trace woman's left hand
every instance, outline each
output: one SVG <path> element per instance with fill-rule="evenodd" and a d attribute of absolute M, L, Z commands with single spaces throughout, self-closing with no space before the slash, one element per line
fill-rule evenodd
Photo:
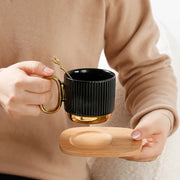
<path fill-rule="evenodd" d="M 132 138 L 135 140 L 143 140 L 143 144 L 142 147 L 141 152 L 134 156 L 124 158 L 133 161 L 152 161 L 156 159 L 162 152 L 168 136 L 169 135 L 172 124 L 173 115 L 170 111 L 163 109 L 159 109 L 161 110 L 156 110 L 149 113 L 142 117 L 140 121 L 132 133 Z"/>

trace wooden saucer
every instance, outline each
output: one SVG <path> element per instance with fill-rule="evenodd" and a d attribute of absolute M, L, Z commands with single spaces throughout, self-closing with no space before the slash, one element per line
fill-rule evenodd
<path fill-rule="evenodd" d="M 142 145 L 142 141 L 136 141 L 131 138 L 132 129 L 115 127 L 78 127 L 74 128 L 71 128 L 66 130 L 61 133 L 60 138 L 60 147 L 62 151 L 66 154 L 73 155 L 73 156 L 92 157 L 125 157 L 132 156 L 140 152 Z"/>

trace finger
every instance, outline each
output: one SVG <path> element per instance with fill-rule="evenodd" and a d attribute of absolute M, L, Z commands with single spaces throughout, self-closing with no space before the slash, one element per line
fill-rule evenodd
<path fill-rule="evenodd" d="M 24 96 L 25 97 L 21 98 L 21 101 L 23 104 L 32 105 L 49 104 L 48 103 L 51 99 L 52 95 L 51 91 L 47 91 L 49 92 L 41 93 L 41 94 L 26 92 L 25 91 Z"/>
<path fill-rule="evenodd" d="M 25 61 L 23 62 L 17 63 L 18 68 L 22 70 L 28 74 L 31 75 L 29 74 L 33 74 L 41 76 L 51 76 L 54 72 L 54 70 L 46 66 L 42 63 L 37 61 Z"/>
<path fill-rule="evenodd" d="M 157 156 L 153 156 L 155 157 L 145 158 L 140 159 L 142 158 L 132 157 L 122 158 L 127 160 L 130 161 L 143 162 L 149 162 L 154 161 L 159 157 Z"/>
<path fill-rule="evenodd" d="M 41 112 L 41 111 L 38 105 L 27 105 L 26 108 L 27 106 L 26 110 L 26 114 L 25 112 L 24 116 L 32 116 L 36 117 L 40 116 Z"/>
<path fill-rule="evenodd" d="M 52 81 L 50 80 L 49 80 L 39 77 L 28 76 L 26 80 L 23 85 L 24 90 L 29 91 L 27 92 L 39 93 L 43 93 L 51 90 L 52 85 Z"/>
<path fill-rule="evenodd" d="M 124 159 L 131 161 L 143 162 L 152 161 L 156 159 L 157 159 L 157 158 L 160 154 L 161 153 L 154 154 L 154 151 L 153 154 L 150 154 L 146 155 L 143 153 L 141 153 L 137 155 L 129 157 L 124 157 Z M 149 151 L 145 153 L 151 153 Z"/>
<path fill-rule="evenodd" d="M 136 140 L 140 140 L 148 137 L 152 135 L 153 134 L 160 134 L 161 132 L 161 121 L 156 119 L 159 118 L 157 114 L 155 113 L 150 113 L 146 115 L 140 120 L 140 121 L 132 133 L 132 138 Z"/>
<path fill-rule="evenodd" d="M 9 113 L 10 116 L 16 119 L 19 118 L 26 116 L 31 116 L 36 117 L 40 116 L 41 112 L 41 111 L 38 105 L 24 105 L 20 104 L 15 107 L 17 108 L 12 109 Z"/>
<path fill-rule="evenodd" d="M 141 152 L 140 152 L 134 156 L 128 157 L 124 159 L 135 161 L 141 161 L 139 162 L 146 161 L 152 161 L 154 160 L 161 154 L 166 140 L 160 135 L 153 135 L 150 139 L 149 141 L 148 138 L 142 148 Z M 153 138 L 153 142 L 152 140 Z"/>

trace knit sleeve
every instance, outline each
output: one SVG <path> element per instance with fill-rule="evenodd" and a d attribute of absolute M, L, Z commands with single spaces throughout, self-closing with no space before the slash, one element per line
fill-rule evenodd
<path fill-rule="evenodd" d="M 109 0 L 107 4 L 106 13 L 105 40 L 105 54 L 110 66 L 119 72 L 119 80 L 124 87 L 126 92 L 125 98 L 126 106 L 132 115 L 132 118 L 130 122 L 133 129 L 137 124 L 142 116 L 154 110 L 161 109 L 168 109 L 174 116 L 174 120 L 172 120 L 173 128 L 174 132 L 178 125 L 177 108 L 176 110 L 177 93 L 176 80 L 171 65 L 171 61 L 168 55 L 159 53 L 156 46 L 159 36 L 159 31 L 157 26 L 153 19 L 149 0 Z"/>

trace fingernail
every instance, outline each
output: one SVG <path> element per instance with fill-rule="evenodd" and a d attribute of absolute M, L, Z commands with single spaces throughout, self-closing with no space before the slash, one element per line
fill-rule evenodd
<path fill-rule="evenodd" d="M 47 67 L 45 67 L 44 70 L 44 72 L 48 74 L 52 74 L 54 71 L 54 70 Z"/>
<path fill-rule="evenodd" d="M 132 138 L 134 139 L 138 139 L 141 138 L 141 132 L 137 130 L 138 131 L 134 131 L 132 134 Z"/>

